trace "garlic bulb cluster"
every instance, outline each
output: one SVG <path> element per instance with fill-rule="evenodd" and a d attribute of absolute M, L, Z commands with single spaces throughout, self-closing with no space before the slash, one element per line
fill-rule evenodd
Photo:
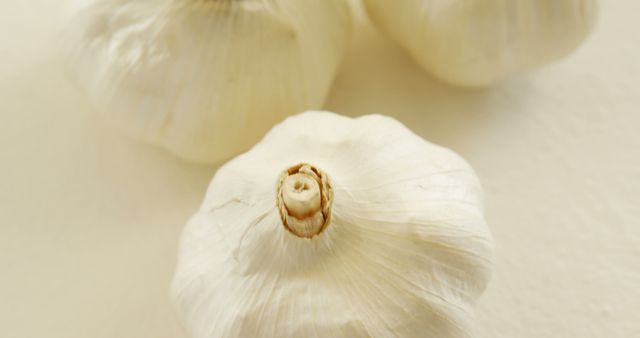
<path fill-rule="evenodd" d="M 565 56 L 578 46 L 594 26 L 597 14 L 597 0 L 394 0 L 363 0 L 371 19 L 379 28 L 411 53 L 420 65 L 437 77 L 453 84 L 467 86 L 479 86 L 491 84 L 512 73 L 538 66 Z"/>
<path fill-rule="evenodd" d="M 210 185 L 205 201 L 183 231 L 171 295 L 185 324 L 193 338 L 236 337 L 428 337 L 448 338 L 471 336 L 475 302 L 484 290 L 490 277 L 492 250 L 492 239 L 483 217 L 481 188 L 474 173 L 464 160 L 449 150 L 427 142 L 393 119 L 378 114 L 353 119 L 326 112 L 307 112 L 289 118 L 272 129 L 259 144 L 220 168 Z"/>
<path fill-rule="evenodd" d="M 71 12 L 71 20 L 65 36 L 68 67 L 80 86 L 84 88 L 100 110 L 117 126 L 132 136 L 162 146 L 187 159 L 202 162 L 217 162 L 228 158 L 250 147 L 272 126 L 286 116 L 322 106 L 345 50 L 351 25 L 348 2 L 341 0 L 75 0 Z"/>

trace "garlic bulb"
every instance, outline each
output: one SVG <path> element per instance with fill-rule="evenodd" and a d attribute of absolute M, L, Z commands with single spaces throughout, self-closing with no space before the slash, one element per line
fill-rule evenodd
<path fill-rule="evenodd" d="M 259 144 L 220 168 L 213 179 L 204 202 L 185 228 L 181 240 L 172 296 L 185 325 L 193 338 L 234 337 L 469 337 L 473 326 L 474 304 L 487 285 L 491 269 L 492 239 L 483 217 L 480 185 L 472 169 L 453 152 L 427 142 L 390 117 L 372 115 L 353 119 L 326 112 L 307 112 L 287 119 L 272 129 Z"/>
<path fill-rule="evenodd" d="M 68 66 L 77 81 L 113 123 L 132 136 L 162 146 L 187 159 L 202 162 L 214 162 L 226 159 L 246 149 L 283 117 L 308 109 L 321 107 L 345 50 L 351 24 L 348 4 L 341 0 L 75 0 L 66 36 Z"/>
<path fill-rule="evenodd" d="M 365 5 L 371 19 L 379 28 L 411 53 L 420 65 L 437 77 L 453 84 L 468 86 L 479 86 L 491 84 L 512 73 L 538 66 L 562 57 L 574 50 L 585 38 L 595 24 L 597 13 L 597 0 L 395 0 L 364 0 Z"/>

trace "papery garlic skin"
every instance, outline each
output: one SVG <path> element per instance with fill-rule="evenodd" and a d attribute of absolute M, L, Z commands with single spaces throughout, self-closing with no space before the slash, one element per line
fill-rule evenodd
<path fill-rule="evenodd" d="M 79 85 L 85 89 L 96 106 L 115 125 L 133 137 L 163 146 L 179 156 L 198 162 L 219 162 L 245 150 L 253 144 L 272 126 L 286 116 L 305 110 L 322 106 L 345 50 L 351 25 L 348 3 L 340 0 L 76 0 L 71 11 L 71 19 L 65 35 L 68 66 Z"/>
<path fill-rule="evenodd" d="M 427 142 L 393 119 L 378 114 L 353 119 L 326 112 L 307 112 L 287 119 L 275 127 L 250 151 L 235 158 L 220 168 L 210 184 L 205 201 L 183 231 L 172 289 L 172 297 L 185 326 L 193 338 L 234 337 L 429 337 L 447 338 L 471 336 L 475 302 L 484 290 L 491 275 L 492 239 L 484 219 L 481 188 L 473 171 L 459 156 L 446 149 Z M 330 218 L 327 225 L 314 236 L 301 236 L 285 228 L 278 201 L 283 174 L 290 177 L 306 164 L 326 174 Z M 316 211 L 318 204 L 313 195 L 316 188 L 311 182 L 308 187 L 312 192 L 304 198 L 303 209 Z"/>
<path fill-rule="evenodd" d="M 435 76 L 449 83 L 462 86 L 485 86 L 496 82 L 514 73 L 542 65 L 565 56 L 574 50 L 586 37 L 596 23 L 598 8 L 598 0 L 395 0 L 364 0 L 369 17 L 379 28 L 408 51 L 420 65 Z"/>

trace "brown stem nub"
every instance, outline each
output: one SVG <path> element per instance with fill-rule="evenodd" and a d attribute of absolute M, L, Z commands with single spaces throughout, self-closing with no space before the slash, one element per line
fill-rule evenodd
<path fill-rule="evenodd" d="M 321 233 L 330 223 L 333 192 L 327 175 L 315 167 L 305 163 L 301 163 L 284 171 L 280 177 L 277 190 L 277 204 L 284 227 L 293 234 L 302 238 L 311 238 Z"/>

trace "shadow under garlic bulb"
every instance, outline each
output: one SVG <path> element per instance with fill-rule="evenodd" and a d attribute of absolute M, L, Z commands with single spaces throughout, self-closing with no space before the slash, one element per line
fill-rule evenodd
<path fill-rule="evenodd" d="M 193 338 L 236 337 L 436 337 L 440 338 L 471 337 L 474 324 L 474 306 L 490 279 L 493 243 L 483 215 L 482 194 L 476 175 L 464 160 L 449 150 L 429 143 L 392 118 L 374 114 L 353 119 L 326 112 L 307 112 L 289 118 L 276 126 L 254 147 L 221 167 L 210 184 L 205 201 L 183 231 L 172 289 L 172 298 L 185 326 Z"/>
<path fill-rule="evenodd" d="M 135 138 L 159 145 L 186 159 L 199 162 L 220 162 L 248 149 L 272 126 L 286 116 L 322 106 L 345 50 L 351 26 L 348 4 L 342 0 L 83 0 L 74 2 L 65 36 L 65 47 L 68 67 L 76 81 L 87 93 L 108 121 Z"/>
<path fill-rule="evenodd" d="M 595 24 L 598 10 L 598 0 L 374 0 L 363 0 L 372 22 L 408 51 L 421 66 L 435 76 L 454 85 L 467 86 L 485 86 L 496 82 L 512 74 L 551 62 L 569 54 L 584 40 Z"/>

